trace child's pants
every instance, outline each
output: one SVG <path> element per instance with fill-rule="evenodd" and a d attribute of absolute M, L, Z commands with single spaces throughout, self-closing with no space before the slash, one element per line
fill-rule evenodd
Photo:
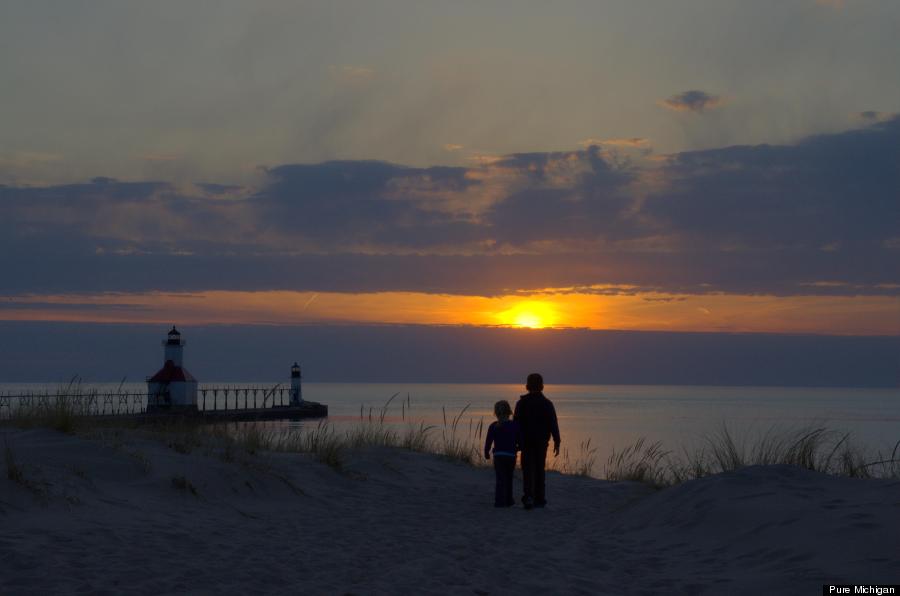
<path fill-rule="evenodd" d="M 506 507 L 514 505 L 513 494 L 513 474 L 515 467 L 516 460 L 515 456 L 495 455 L 493 457 L 496 476 L 495 507 Z"/>
<path fill-rule="evenodd" d="M 523 503 L 529 502 L 536 506 L 546 506 L 545 487 L 545 466 L 548 443 L 541 444 L 526 444 L 522 450 L 521 459 L 523 482 Z"/>

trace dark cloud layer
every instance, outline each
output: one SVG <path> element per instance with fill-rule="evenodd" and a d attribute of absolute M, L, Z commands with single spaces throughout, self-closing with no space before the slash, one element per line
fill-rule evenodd
<path fill-rule="evenodd" d="M 313 165 L 284 165 L 269 170 L 271 183 L 252 199 L 252 211 L 265 228 L 277 230 L 282 234 L 299 234 L 325 249 L 354 248 L 375 245 L 407 245 L 412 247 L 459 242 L 476 236 L 466 223 L 449 213 L 427 208 L 427 199 L 416 195 L 417 181 L 427 186 L 428 191 L 460 192 L 472 185 L 465 177 L 466 169 L 441 167 L 419 169 L 372 161 L 336 161 Z M 391 184 L 408 179 L 410 186 L 395 188 Z"/>
<path fill-rule="evenodd" d="M 896 251 L 879 250 L 877 260 L 861 261 L 857 254 L 792 251 L 764 251 L 745 253 L 683 251 L 663 253 L 645 252 L 597 252 L 532 255 L 375 255 L 347 254 L 303 255 L 166 255 L 162 254 L 46 256 L 33 262 L 22 262 L 13 257 L 0 257 L 0 266 L 8 273 L 0 278 L 0 293 L 15 295 L 32 293 L 143 292 L 158 290 L 182 292 L 209 290 L 282 290 L 350 292 L 402 291 L 478 295 L 501 295 L 520 290 L 547 288 L 574 288 L 582 292 L 614 293 L 648 291 L 684 293 L 728 292 L 741 294 L 808 295 L 898 295 L 898 288 L 884 282 L 889 272 L 897 279 Z M 589 287 L 596 284 L 615 284 L 634 287 L 615 290 Z"/>
<path fill-rule="evenodd" d="M 665 169 L 666 177 L 673 182 L 671 189 L 650 198 L 645 205 L 646 212 L 661 221 L 664 228 L 675 231 L 688 245 L 696 245 L 701 236 L 703 242 L 752 250 L 799 249 L 850 253 L 860 259 L 859 266 L 872 267 L 868 261 L 881 255 L 885 245 L 895 241 L 900 232 L 900 119 L 873 128 L 811 138 L 793 146 L 747 146 L 680 154 L 672 158 Z M 898 251 L 888 251 L 896 258 Z"/>
<path fill-rule="evenodd" d="M 741 146 L 672 155 L 662 162 L 634 163 L 617 157 L 615 148 L 591 147 L 582 151 L 510 155 L 475 166 L 416 168 L 372 161 L 338 161 L 312 165 L 283 165 L 268 170 L 268 183 L 258 189 L 241 189 L 209 182 L 184 189 L 165 182 L 120 182 L 108 178 L 58 187 L 0 187 L 0 293 L 15 294 L 54 292 L 248 290 L 283 289 L 360 292 L 398 290 L 493 295 L 513 290 L 616 284 L 663 291 L 792 294 L 900 294 L 900 117 L 857 130 L 808 138 L 794 145 Z"/>
<path fill-rule="evenodd" d="M 637 173 L 628 169 L 615 167 L 602 157 L 599 147 L 593 146 L 583 152 L 568 154 L 520 154 L 511 156 L 495 165 L 522 173 L 527 183 L 507 196 L 486 214 L 491 239 L 497 242 L 520 246 L 540 241 L 609 239 L 617 237 L 620 230 L 631 228 L 634 224 L 627 219 L 627 211 L 634 198 L 627 193 L 627 185 L 635 180 Z M 560 185 L 559 176 L 566 182 Z"/>

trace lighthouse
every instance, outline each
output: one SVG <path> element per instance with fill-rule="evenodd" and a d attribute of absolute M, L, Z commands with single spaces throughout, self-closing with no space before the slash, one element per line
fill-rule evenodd
<path fill-rule="evenodd" d="M 299 406 L 303 403 L 301 383 L 301 369 L 299 364 L 296 361 L 291 368 L 291 406 Z"/>
<path fill-rule="evenodd" d="M 164 363 L 162 368 L 154 375 L 148 379 L 148 410 L 161 409 L 197 409 L 197 392 L 198 382 L 183 366 L 183 348 L 186 342 L 182 338 L 180 333 L 174 325 L 163 342 L 164 352 Z"/>

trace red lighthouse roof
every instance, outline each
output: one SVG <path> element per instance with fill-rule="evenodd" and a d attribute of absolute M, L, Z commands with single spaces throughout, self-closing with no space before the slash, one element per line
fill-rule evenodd
<path fill-rule="evenodd" d="M 153 383 L 184 382 L 191 382 L 196 380 L 187 370 L 182 367 L 176 366 L 172 360 L 167 360 L 162 368 L 147 381 Z"/>

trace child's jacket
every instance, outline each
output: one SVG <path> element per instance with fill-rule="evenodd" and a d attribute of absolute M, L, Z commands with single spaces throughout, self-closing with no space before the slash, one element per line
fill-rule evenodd
<path fill-rule="evenodd" d="M 491 452 L 491 446 L 494 445 L 493 455 L 510 456 L 515 457 L 517 451 L 521 449 L 522 437 L 522 432 L 521 427 L 518 422 L 512 420 L 508 420 L 503 422 L 496 421 L 490 425 L 488 429 L 484 451 L 487 458 Z"/>

